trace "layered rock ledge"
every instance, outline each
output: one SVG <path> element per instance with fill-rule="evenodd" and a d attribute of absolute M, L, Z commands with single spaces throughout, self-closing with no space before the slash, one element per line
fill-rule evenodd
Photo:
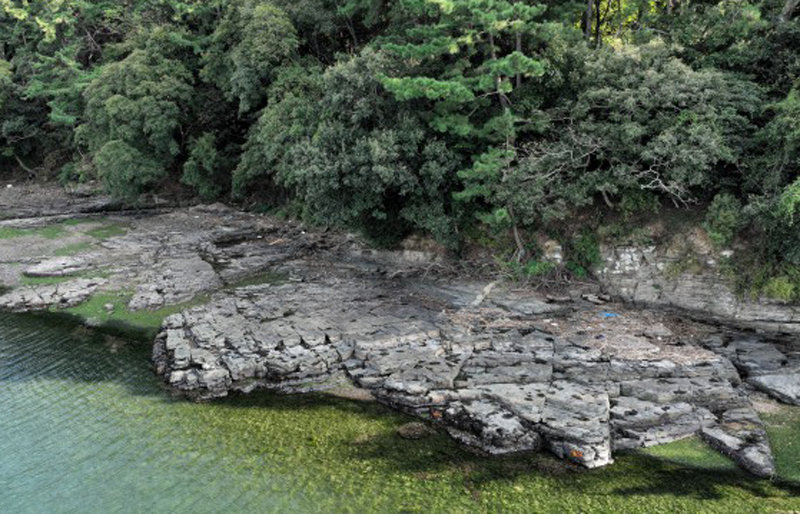
<path fill-rule="evenodd" d="M 603 263 L 597 270 L 598 278 L 610 294 L 622 300 L 645 308 L 676 309 L 704 320 L 710 320 L 770 332 L 800 335 L 800 305 L 763 297 L 754 299 L 737 294 L 730 281 L 719 269 L 726 256 L 720 256 L 696 244 L 677 253 L 674 249 L 655 246 L 619 246 L 602 248 Z"/>
<path fill-rule="evenodd" d="M 683 340 L 663 325 L 642 323 L 635 315 L 601 312 L 594 306 L 566 309 L 499 287 L 463 284 L 458 287 L 370 278 L 336 271 L 333 265 L 327 271 L 294 269 L 307 281 L 245 287 L 215 295 L 210 303 L 167 318 L 155 343 L 153 357 L 158 372 L 174 388 L 196 398 L 207 399 L 264 388 L 290 393 L 322 390 L 344 381 L 369 391 L 377 401 L 441 425 L 457 440 L 491 454 L 546 448 L 558 456 L 591 468 L 611 463 L 615 451 L 661 444 L 697 434 L 756 476 L 770 476 L 776 472 L 764 426 L 753 407 L 736 365 L 750 361 L 736 350 L 749 344 L 732 336 L 711 334 L 699 344 Z M 733 350 L 740 356 L 733 362 L 725 355 Z M 761 367 L 768 361 L 756 356 Z"/>

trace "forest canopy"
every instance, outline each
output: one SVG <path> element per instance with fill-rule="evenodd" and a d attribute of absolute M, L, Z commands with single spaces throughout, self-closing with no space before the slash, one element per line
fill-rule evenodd
<path fill-rule="evenodd" d="M 762 259 L 783 274 L 800 265 L 800 8 L 798 0 L 589 0 L 578 2 L 551 0 L 130 0 L 0 0 L 0 170 L 68 181 L 100 180 L 110 193 L 128 201 L 168 185 L 187 188 L 205 201 L 223 198 L 290 212 L 308 221 L 357 229 L 388 244 L 414 232 L 428 234 L 455 250 L 477 229 L 516 234 L 517 259 L 528 250 L 519 233 L 573 218 L 586 209 L 603 209 L 626 217 L 671 206 L 705 208 L 706 227 L 713 240 L 722 247 L 744 232 L 756 242 Z"/>

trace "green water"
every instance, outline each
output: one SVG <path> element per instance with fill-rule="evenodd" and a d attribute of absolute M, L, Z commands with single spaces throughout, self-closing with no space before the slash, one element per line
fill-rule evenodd
<path fill-rule="evenodd" d="M 229 512 L 683 512 L 763 512 L 800 510 L 800 488 L 795 481 L 756 481 L 697 446 L 690 460 L 676 461 L 639 454 L 622 455 L 612 467 L 593 471 L 577 470 L 539 453 L 489 460 L 466 452 L 442 433 L 420 441 L 403 441 L 394 430 L 409 419 L 373 404 L 319 396 L 283 397 L 260 393 L 207 404 L 196 404 L 172 398 L 153 375 L 148 363 L 149 345 L 117 340 L 48 318 L 0 315 L 0 513 Z M 791 442 L 795 424 L 781 433 Z"/>

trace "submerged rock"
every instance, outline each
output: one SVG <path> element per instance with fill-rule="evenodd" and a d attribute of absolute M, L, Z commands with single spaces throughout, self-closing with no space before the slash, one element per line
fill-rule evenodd
<path fill-rule="evenodd" d="M 399 436 L 406 439 L 421 439 L 430 435 L 434 432 L 427 424 L 420 422 L 409 422 L 398 427 L 396 431 Z"/>

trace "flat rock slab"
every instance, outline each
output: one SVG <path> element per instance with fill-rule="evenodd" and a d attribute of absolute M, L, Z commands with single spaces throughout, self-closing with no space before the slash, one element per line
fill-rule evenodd
<path fill-rule="evenodd" d="M 153 356 L 157 371 L 174 388 L 196 399 L 221 397 L 231 392 L 265 388 L 289 393 L 324 389 L 345 380 L 369 391 L 378 401 L 443 426 L 455 439 L 493 455 L 544 448 L 565 459 L 590 468 L 611 463 L 613 451 L 665 443 L 700 433 L 715 447 L 758 476 L 771 476 L 775 470 L 766 434 L 741 384 L 737 370 L 725 356 L 701 347 L 668 340 L 665 329 L 648 338 L 629 333 L 611 333 L 601 339 L 568 331 L 559 336 L 539 329 L 544 314 L 538 309 L 510 307 L 516 299 L 502 288 L 486 294 L 485 286 L 446 287 L 436 293 L 437 284 L 420 285 L 373 278 L 355 280 L 350 275 L 332 272 L 305 282 L 244 287 L 216 294 L 209 304 L 168 317 L 155 343 Z M 569 314 L 559 322 L 569 324 Z"/>
<path fill-rule="evenodd" d="M 57 257 L 59 258 L 47 259 L 25 269 L 24 275 L 30 277 L 65 277 L 91 269 L 92 265 L 91 261 L 84 257 Z"/>
<path fill-rule="evenodd" d="M 132 310 L 155 309 L 188 301 L 200 294 L 218 289 L 224 284 L 210 263 L 204 260 L 198 255 L 190 255 L 182 258 L 170 258 L 159 262 L 155 267 L 144 274 L 143 281 L 137 287 L 133 297 L 128 306 Z"/>
<path fill-rule="evenodd" d="M 319 247 L 325 247 L 325 236 L 310 234 L 291 224 L 275 224 L 267 218 L 237 211 L 219 204 L 213 204 L 141 216 L 122 216 L 79 218 L 80 223 L 62 224 L 63 219 L 29 218 L 5 221 L 3 225 L 17 229 L 21 235 L 3 240 L 0 250 L 0 291 L 24 283 L 26 278 L 49 278 L 66 280 L 59 289 L 45 283 L 31 285 L 0 295 L 0 308 L 17 311 L 32 311 L 73 306 L 97 293 L 130 294 L 129 310 L 157 309 L 186 302 L 272 268 L 291 259 L 306 256 Z M 105 277 L 103 281 L 81 282 L 76 278 Z M 88 285 L 84 292 L 75 289 L 82 284 Z M 47 232 L 40 230 L 48 227 L 54 230 Z"/>
<path fill-rule="evenodd" d="M 90 298 L 96 289 L 107 282 L 104 278 L 94 278 L 90 279 L 80 278 L 63 283 L 46 285 L 35 287 L 24 287 L 16 289 L 0 297 L 0 309 L 11 312 L 27 312 L 33 310 L 45 310 L 53 308 L 67 308 L 79 305 Z"/>
<path fill-rule="evenodd" d="M 785 403 L 796 405 L 800 405 L 800 372 L 786 374 L 762 375 L 749 378 L 748 382 L 761 390 Z"/>
<path fill-rule="evenodd" d="M 726 357 L 737 367 L 747 383 L 775 398 L 782 402 L 794 405 L 800 405 L 800 356 L 796 348 L 788 347 L 785 343 L 780 345 L 750 337 L 751 338 L 733 338 L 727 341 L 723 339 L 710 339 L 705 342 L 706 347 L 717 353 Z"/>

